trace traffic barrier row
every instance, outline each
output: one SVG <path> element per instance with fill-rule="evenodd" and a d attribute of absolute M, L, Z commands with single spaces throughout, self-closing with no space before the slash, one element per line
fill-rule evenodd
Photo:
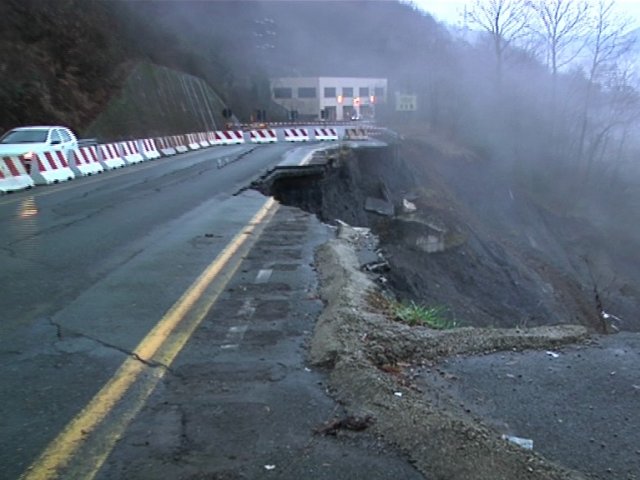
<path fill-rule="evenodd" d="M 80 147 L 66 154 L 60 151 L 50 151 L 24 156 L 8 156 L 0 158 L 0 193 L 70 180 L 76 177 L 96 174 L 104 171 L 159 158 L 163 156 L 170 156 L 212 146 L 245 144 L 245 136 L 243 130 L 221 130 L 151 138 Z M 254 144 L 262 144 L 275 143 L 281 140 L 286 142 L 335 141 L 340 140 L 337 127 L 315 127 L 311 137 L 309 128 L 284 128 L 280 137 L 274 128 L 254 128 L 248 132 L 248 140 Z M 369 139 L 365 129 L 347 128 L 345 132 L 345 138 L 350 140 Z"/>

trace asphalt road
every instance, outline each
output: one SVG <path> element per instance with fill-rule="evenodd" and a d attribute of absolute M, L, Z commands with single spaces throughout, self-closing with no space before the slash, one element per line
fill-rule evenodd
<path fill-rule="evenodd" d="M 446 409 L 451 405 L 469 413 L 495 429 L 497 435 L 507 435 L 532 440 L 534 450 L 554 462 L 599 479 L 640 480 L 640 432 L 637 414 L 640 410 L 640 334 L 624 332 L 617 335 L 594 337 L 588 345 L 569 346 L 557 351 L 525 351 L 454 357 L 445 360 L 439 365 L 421 370 L 421 384 L 431 401 L 441 402 Z"/>
<path fill-rule="evenodd" d="M 249 221 L 264 199 L 251 195 L 233 196 L 266 168 L 277 164 L 288 147 L 284 145 L 253 147 L 249 145 L 211 149 L 153 161 L 66 183 L 0 197 L 0 428 L 0 478 L 17 478 L 43 448 L 95 394 L 130 352 L 236 233 Z M 245 154 L 238 160 L 218 170 L 216 158 L 233 159 Z"/>
<path fill-rule="evenodd" d="M 306 345 L 322 303 L 314 295 L 313 248 L 329 234 L 313 216 L 274 204 L 252 190 L 235 195 L 268 168 L 281 162 L 290 145 L 221 147 L 150 162 L 67 183 L 0 197 L 0 478 L 98 478 L 102 479 L 213 478 L 290 478 L 345 479 L 422 478 L 400 456 L 364 433 L 340 432 L 333 438 L 314 434 L 314 429 L 342 413 L 325 390 L 323 374 L 305 367 Z M 217 159 L 237 160 L 218 170 Z"/>

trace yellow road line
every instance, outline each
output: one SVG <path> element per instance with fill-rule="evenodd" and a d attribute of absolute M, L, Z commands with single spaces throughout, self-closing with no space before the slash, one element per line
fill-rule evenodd
<path fill-rule="evenodd" d="M 248 224 L 234 238 L 136 347 L 134 353 L 144 360 L 161 363 L 167 367 L 171 364 L 203 319 L 240 263 L 240 259 L 228 274 L 223 285 L 201 305 L 196 305 L 207 289 L 260 224 L 277 212 L 278 204 L 272 199 L 268 199 Z M 56 478 L 61 469 L 65 468 L 85 442 L 90 434 L 98 428 L 105 418 L 150 367 L 135 358 L 128 358 L 120 367 L 116 373 L 82 410 L 48 446 L 40 456 L 20 478 L 26 480 L 38 480 Z M 108 439 L 103 439 L 98 453 L 94 456 L 86 474 L 79 478 L 93 478 L 103 463 L 130 420 L 139 410 L 165 372 L 162 368 L 151 368 L 155 372 L 144 380 L 133 411 L 129 409 L 111 431 Z"/>

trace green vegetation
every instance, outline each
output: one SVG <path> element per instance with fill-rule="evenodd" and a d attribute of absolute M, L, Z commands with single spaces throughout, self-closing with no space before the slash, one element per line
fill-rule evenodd
<path fill-rule="evenodd" d="M 411 326 L 425 326 L 436 329 L 442 330 L 454 328 L 458 326 L 456 321 L 449 318 L 447 308 L 440 306 L 431 307 L 420 305 L 412 301 L 408 303 L 396 302 L 392 307 L 392 311 L 395 318 Z"/>

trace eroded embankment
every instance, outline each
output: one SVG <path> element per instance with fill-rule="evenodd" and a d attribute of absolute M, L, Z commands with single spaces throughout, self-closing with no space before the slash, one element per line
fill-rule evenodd
<path fill-rule="evenodd" d="M 465 170 L 464 158 L 447 163 L 447 159 L 432 160 L 430 150 L 411 147 L 333 152 L 328 166 L 308 172 L 303 177 L 271 178 L 260 188 L 284 203 L 298 206 L 318 215 L 325 222 L 338 225 L 339 237 L 320 248 L 316 258 L 326 308 L 316 326 L 311 352 L 312 362 L 329 369 L 331 392 L 355 418 L 369 419 L 372 433 L 399 447 L 428 479 L 558 479 L 581 478 L 579 474 L 551 464 L 536 454 L 506 442 L 483 416 L 481 420 L 442 389 L 418 382 L 422 365 L 439 370 L 439 360 L 453 355 L 478 354 L 496 351 L 545 350 L 586 339 L 589 331 L 606 331 L 612 326 L 603 323 L 593 271 L 572 248 L 576 236 L 594 231 L 586 223 L 570 218 L 572 236 L 562 237 L 561 218 L 538 207 L 510 182 L 489 178 L 487 185 L 481 185 L 489 174 L 476 164 Z M 452 320 L 466 327 L 443 331 L 399 324 L 384 303 L 395 298 L 446 308 Z M 376 252 L 372 237 L 339 221 L 370 228 L 380 239 L 381 250 Z M 390 269 L 371 276 L 365 267 L 387 261 Z M 492 196 L 491 189 L 506 191 L 506 204 L 499 192 Z M 535 409 L 530 410 L 550 415 L 549 408 Z"/>
<path fill-rule="evenodd" d="M 535 234 L 541 247 L 537 249 L 514 243 L 509 236 L 513 230 L 526 229 L 512 218 L 506 219 L 502 230 L 497 229 L 473 210 L 438 172 L 428 150 L 415 150 L 401 145 L 379 148 L 334 151 L 329 166 L 304 175 L 270 178 L 261 185 L 261 190 L 286 204 L 297 206 L 314 213 L 329 224 L 339 220 L 354 226 L 370 227 L 380 239 L 381 250 L 391 269 L 385 275 L 386 286 L 399 298 L 442 309 L 458 324 L 469 326 L 519 327 L 565 324 L 581 324 L 598 331 L 605 329 L 598 312 L 589 278 L 584 271 L 582 277 L 572 268 L 573 260 L 560 241 L 542 241 L 554 237 L 541 215 L 527 218 L 526 233 L 533 240 Z M 461 169 L 459 175 L 465 177 L 465 170 Z"/>
<path fill-rule="evenodd" d="M 410 327 L 393 321 L 374 311 L 367 300 L 378 287 L 367 275 L 360 271 L 352 239 L 358 235 L 347 227 L 341 227 L 338 238 L 327 243 L 317 251 L 317 262 L 321 283 L 321 295 L 327 306 L 318 321 L 311 348 L 311 360 L 317 365 L 330 367 L 330 387 L 333 395 L 353 415 L 373 418 L 371 428 L 374 434 L 399 447 L 427 479 L 455 479 L 472 478 L 480 480 L 545 479 L 579 479 L 579 475 L 550 464 L 535 454 L 505 442 L 499 435 L 471 419 L 433 406 L 397 366 L 405 364 L 419 364 L 455 353 L 553 347 L 586 339 L 587 329 L 577 326 L 542 327 L 531 329 L 512 330 L 468 328 L 441 332 L 422 327 Z"/>

